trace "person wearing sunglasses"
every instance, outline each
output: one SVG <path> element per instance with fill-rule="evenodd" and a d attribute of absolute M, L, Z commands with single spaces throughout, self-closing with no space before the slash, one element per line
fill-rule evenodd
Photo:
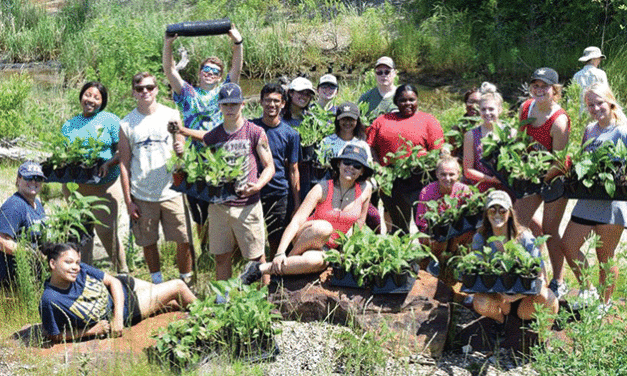
<path fill-rule="evenodd" d="M 476 251 L 481 250 L 487 245 L 495 252 L 504 252 L 504 243 L 511 240 L 518 241 L 534 257 L 542 257 L 539 248 L 535 246 L 533 237 L 530 231 L 519 224 L 516 218 L 511 199 L 506 191 L 499 190 L 489 192 L 486 201 L 482 224 L 473 238 L 471 249 Z M 559 304 L 557 299 L 546 283 L 546 272 L 542 262 L 541 287 L 538 295 L 527 295 L 517 294 L 511 295 L 496 293 L 474 293 L 473 307 L 476 312 L 503 324 L 510 312 L 515 312 L 521 320 L 531 320 L 536 312 L 535 303 L 544 306 L 554 315 L 558 312 Z M 492 237 L 500 237 L 504 240 L 487 241 Z"/>
<path fill-rule="evenodd" d="M 79 94 L 79 100 L 83 111 L 66 122 L 61 129 L 62 134 L 71 142 L 78 138 L 82 138 L 84 146 L 88 146 L 91 138 L 104 143 L 105 147 L 98 156 L 106 162 L 100 167 L 98 178 L 87 184 L 79 184 L 78 192 L 85 196 L 96 196 L 105 200 L 103 203 L 109 210 L 97 210 L 93 213 L 100 223 L 94 226 L 95 230 L 112 262 L 114 269 L 121 273 L 128 273 L 125 252 L 118 235 L 118 207 L 123 200 L 122 189 L 118 178 L 120 174 L 119 165 L 119 155 L 117 151 L 119 136 L 120 119 L 115 114 L 105 111 L 108 101 L 108 91 L 104 85 L 96 81 L 91 81 L 84 84 Z M 89 241 L 81 247 L 82 261 L 91 265 L 93 261 L 93 249 L 94 241 L 92 236 Z M 69 197 L 70 193 L 64 184 L 63 191 L 65 198 Z"/>
<path fill-rule="evenodd" d="M 394 82 L 397 74 L 393 60 L 390 57 L 384 56 L 377 60 L 374 70 L 377 86 L 368 91 L 359 97 L 358 104 L 365 102 L 370 106 L 365 114 L 368 118 L 372 114 L 377 116 L 381 114 L 390 112 L 396 109 L 396 106 L 392 99 L 397 87 Z"/>
<path fill-rule="evenodd" d="M 16 183 L 17 191 L 4 202 L 0 209 L 0 285 L 6 285 L 14 283 L 17 267 L 14 253 L 17 248 L 17 242 L 22 238 L 29 242 L 37 244 L 39 234 L 32 230 L 31 226 L 45 221 L 46 217 L 42 203 L 37 197 L 41 190 L 45 176 L 39 164 L 31 161 L 26 161 L 18 169 Z"/>
<path fill-rule="evenodd" d="M 372 175 L 373 169 L 369 166 L 365 149 L 356 145 L 348 145 L 338 157 L 332 159 L 333 179 L 316 184 L 307 195 L 284 232 L 276 254 L 272 262 L 249 262 L 240 277 L 244 284 L 250 284 L 258 280 L 264 275 L 284 275 L 305 274 L 323 271 L 326 267 L 325 250 L 336 247 L 335 241 L 339 236 L 338 231 L 346 234 L 356 224 L 360 227 L 364 226 L 373 186 L 366 180 Z"/>
<path fill-rule="evenodd" d="M 337 107 L 334 103 L 334 99 L 337 97 L 339 90 L 338 82 L 336 77 L 332 74 L 326 74 L 322 76 L 321 75 L 317 88 L 318 99 L 317 103 L 324 109 L 334 114 L 336 113 Z"/>
<path fill-rule="evenodd" d="M 233 25 L 228 33 L 232 43 L 232 54 L 231 67 L 223 82 L 225 65 L 221 59 L 215 56 L 208 57 L 201 62 L 198 72 L 198 86 L 194 87 L 183 79 L 174 61 L 172 50 L 173 43 L 177 39 L 177 35 L 171 36 L 165 35 L 163 51 L 163 64 L 164 72 L 171 86 L 173 98 L 183 116 L 184 126 L 194 130 L 210 131 L 222 123 L 224 119 L 218 105 L 218 93 L 223 85 L 230 82 L 239 83 L 240 76 L 243 65 L 243 37 Z M 207 218 L 208 202 L 187 196 L 193 220 L 197 225 L 197 230 L 200 237 L 203 233 L 202 227 Z M 191 145 L 196 148 L 202 147 L 201 142 L 195 141 Z"/>
<path fill-rule="evenodd" d="M 131 226 L 138 246 L 143 247 L 144 255 L 153 283 L 158 284 L 164 280 L 160 271 L 160 258 L 157 244 L 159 239 L 159 223 L 161 223 L 166 240 L 177 242 L 177 263 L 181 279 L 187 282 L 191 281 L 192 256 L 191 256 L 182 194 L 171 189 L 173 175 L 166 169 L 166 162 L 171 156 L 175 141 L 181 143 L 185 142 L 183 136 L 169 133 L 168 128 L 169 122 L 180 123 L 179 111 L 158 103 L 156 99 L 159 90 L 154 76 L 146 71 L 134 75 L 132 81 L 133 94 L 138 106 L 120 121 L 120 139 L 119 146 L 121 179 L 124 199 L 131 222 Z"/>

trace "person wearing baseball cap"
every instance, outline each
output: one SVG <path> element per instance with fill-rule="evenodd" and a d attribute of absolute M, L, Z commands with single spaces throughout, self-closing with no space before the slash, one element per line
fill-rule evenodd
<path fill-rule="evenodd" d="M 535 245 L 535 240 L 530 231 L 523 227 L 517 222 L 511 199 L 507 192 L 499 190 L 489 192 L 486 200 L 482 223 L 473 238 L 471 249 L 475 251 L 482 251 L 485 245 L 491 248 L 493 252 L 505 252 L 504 244 L 510 241 L 519 242 L 532 257 L 542 258 L 541 250 Z M 510 295 L 495 293 L 491 294 L 485 293 L 474 293 L 473 306 L 474 310 L 481 315 L 488 317 L 504 325 L 507 315 L 514 314 L 523 320 L 532 320 L 536 311 L 535 306 L 537 304 L 544 306 L 555 315 L 560 306 L 556 297 L 546 284 L 546 275 L 543 262 L 541 262 L 540 285 L 539 293 L 535 295 L 524 295 L 520 294 Z M 519 307 L 512 312 L 513 303 L 520 300 Z M 503 240 L 487 241 L 493 237 L 499 237 Z"/>
<path fill-rule="evenodd" d="M 552 68 L 544 67 L 535 70 L 531 77 L 530 90 L 531 98 L 523 103 L 519 113 L 520 121 L 531 120 L 519 130 L 524 131 L 536 141 L 539 148 L 550 152 L 559 151 L 565 148 L 569 141 L 571 122 L 567 114 L 558 103 L 561 93 L 562 85 L 560 85 L 558 73 Z M 566 208 L 567 199 L 562 197 L 555 200 L 545 201 L 541 224 L 533 219 L 535 213 L 544 199 L 540 194 L 532 194 L 516 201 L 515 206 L 519 222 L 524 226 L 532 229 L 537 237 L 541 232 L 550 236 L 547 245 L 553 273 L 550 285 L 553 292 L 559 297 L 565 293 L 567 289 L 563 281 L 564 275 L 564 259 L 563 250 L 564 244 L 559 232 L 559 227 Z M 551 167 L 543 178 L 546 183 L 551 182 L 559 173 L 557 168 Z"/>
<path fill-rule="evenodd" d="M 578 60 L 581 62 L 585 63 L 584 67 L 573 76 L 572 82 L 578 84 L 581 88 L 581 93 L 580 100 L 581 98 L 580 115 L 582 115 L 585 111 L 585 107 L 586 107 L 584 95 L 586 90 L 594 84 L 599 83 L 608 86 L 608 81 L 606 73 L 603 70 L 599 68 L 601 61 L 606 58 L 598 47 L 591 46 L 584 49 L 583 55 Z"/>
<path fill-rule="evenodd" d="M 364 102 L 368 103 L 368 109 L 364 115 L 368 116 L 372 114 L 378 115 L 390 112 L 396 109 L 393 99 L 394 94 L 396 90 L 395 79 L 397 74 L 393 60 L 387 56 L 383 56 L 376 61 L 374 71 L 376 78 L 377 86 L 359 97 L 358 104 Z"/>
<path fill-rule="evenodd" d="M 339 88 L 337 79 L 334 75 L 330 74 L 326 74 L 319 78 L 319 82 L 317 88 L 318 100 L 318 104 L 323 108 L 331 113 L 335 113 L 337 108 L 333 103 L 333 99 L 337 96 Z"/>
<path fill-rule="evenodd" d="M 374 172 L 368 163 L 366 150 L 356 145 L 348 145 L 339 156 L 332 160 L 334 178 L 317 183 L 307 195 L 283 234 L 277 253 L 271 263 L 252 262 L 247 264 L 240 278 L 244 284 L 251 284 L 265 275 L 283 275 L 306 274 L 320 272 L 328 266 L 325 260 L 325 251 L 337 247 L 335 240 L 339 238 L 339 232 L 347 234 L 354 225 L 363 227 L 372 192 L 372 186 L 366 179 Z M 294 245 L 287 255 L 289 245 Z"/>
<path fill-rule="evenodd" d="M 302 121 L 316 92 L 311 81 L 304 77 L 297 77 L 288 85 L 288 98 L 282 114 L 283 120 L 289 125 L 294 128 L 298 127 Z"/>
<path fill-rule="evenodd" d="M 220 125 L 207 132 L 178 127 L 172 131 L 198 140 L 202 140 L 205 146 L 225 149 L 231 153 L 228 163 L 243 158 L 243 174 L 235 181 L 235 189 L 237 197 L 221 203 L 210 203 L 208 207 L 208 217 L 207 222 L 208 232 L 209 252 L 216 257 L 216 280 L 228 280 L 232 274 L 232 258 L 237 248 L 245 259 L 265 263 L 265 247 L 266 239 L 264 218 L 260 196 L 261 191 L 275 174 L 274 162 L 267 136 L 263 128 L 244 118 L 242 112 L 244 101 L 241 88 L 237 84 L 228 83 L 223 85 L 219 92 L 218 101 L 224 120 Z M 183 145 L 175 145 L 175 151 L 180 151 Z M 269 284 L 269 277 L 264 282 Z"/>
<path fill-rule="evenodd" d="M 18 169 L 16 183 L 17 191 L 4 202 L 0 209 L 0 285 L 5 285 L 15 283 L 17 268 L 14 253 L 18 246 L 17 242 L 22 239 L 34 244 L 36 249 L 40 233 L 32 227 L 44 221 L 46 217 L 42 203 L 37 197 L 46 178 L 40 165 L 32 161 L 26 161 Z"/>

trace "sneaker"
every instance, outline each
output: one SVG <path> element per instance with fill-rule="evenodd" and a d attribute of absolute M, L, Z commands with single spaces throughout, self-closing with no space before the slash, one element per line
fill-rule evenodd
<path fill-rule="evenodd" d="M 548 286 L 549 288 L 554 294 L 558 300 L 565 296 L 568 292 L 569 290 L 565 283 L 563 282 L 559 282 L 555 279 L 552 279 Z"/>
<path fill-rule="evenodd" d="M 596 303 L 598 304 L 599 296 L 597 292 L 596 288 L 592 287 L 591 289 L 582 289 L 580 290 L 576 299 L 571 305 L 572 310 L 579 310 L 585 307 L 592 305 Z"/>
<path fill-rule="evenodd" d="M 239 278 L 244 285 L 249 285 L 261 279 L 262 275 L 260 268 L 261 263 L 257 261 L 249 261 L 244 268 L 243 272 L 240 274 Z"/>

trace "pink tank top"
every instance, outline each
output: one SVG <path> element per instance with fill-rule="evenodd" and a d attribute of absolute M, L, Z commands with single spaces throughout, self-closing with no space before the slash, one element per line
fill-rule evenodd
<path fill-rule="evenodd" d="M 336 208 L 333 207 L 332 203 L 334 188 L 333 180 L 328 180 L 328 191 L 325 200 L 317 205 L 313 214 L 309 219 L 316 220 L 326 220 L 331 224 L 334 230 L 344 233 L 348 232 L 360 217 L 362 205 L 353 205 L 352 209 L 347 211 Z M 331 248 L 335 248 L 337 246 L 335 241 L 339 236 L 335 231 L 326 244 Z M 355 190 L 355 201 L 360 203 L 361 191 L 361 187 L 359 183 L 356 183 Z"/>

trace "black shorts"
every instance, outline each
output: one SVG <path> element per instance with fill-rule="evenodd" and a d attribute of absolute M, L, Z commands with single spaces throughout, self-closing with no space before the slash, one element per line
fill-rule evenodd
<path fill-rule="evenodd" d="M 280 241 L 283 233 L 289 221 L 288 212 L 288 195 L 282 196 L 268 196 L 261 199 L 268 236 L 269 241 L 278 244 Z"/>
<path fill-rule="evenodd" d="M 571 221 L 578 224 L 588 226 L 593 226 L 606 224 L 601 222 L 585 219 L 571 215 Z"/>
<path fill-rule="evenodd" d="M 115 277 L 122 283 L 122 285 L 124 292 L 124 312 L 123 317 L 125 326 L 132 326 L 140 322 L 141 322 L 142 318 L 138 300 L 136 293 L 134 291 L 135 282 L 133 277 L 125 275 L 119 275 Z"/>
<path fill-rule="evenodd" d="M 204 225 L 207 219 L 208 215 L 208 207 L 209 203 L 203 200 L 198 199 L 189 195 L 186 195 L 189 205 L 189 207 L 193 221 L 200 225 Z"/>

